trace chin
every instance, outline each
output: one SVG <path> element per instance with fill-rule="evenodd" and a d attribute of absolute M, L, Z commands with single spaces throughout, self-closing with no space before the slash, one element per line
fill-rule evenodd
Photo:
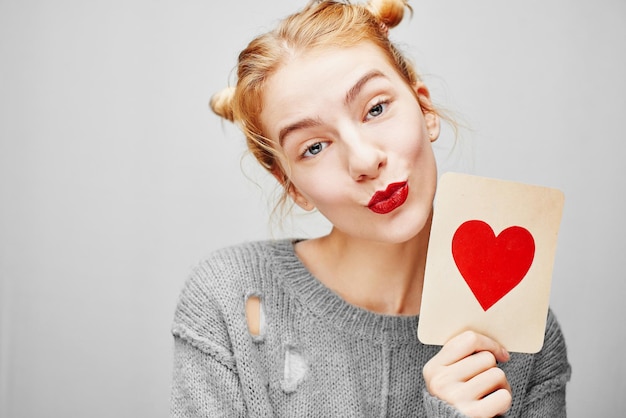
<path fill-rule="evenodd" d="M 406 220 L 398 219 L 394 224 L 388 226 L 379 232 L 378 236 L 374 240 L 384 243 L 393 244 L 404 244 L 425 234 L 427 238 L 430 232 L 431 218 L 431 211 L 427 215 L 417 218 L 413 215 L 410 220 L 404 221 Z"/>
<path fill-rule="evenodd" d="M 404 224 L 401 232 L 405 239 L 405 240 L 401 242 L 405 242 L 415 238 L 419 236 L 425 235 L 426 239 L 428 239 L 432 222 L 432 206 L 428 210 L 424 210 L 420 217 L 411 216 L 412 220 L 407 222 Z"/>
<path fill-rule="evenodd" d="M 380 239 L 380 242 L 391 244 L 403 244 L 418 238 L 423 230 L 423 228 L 416 231 L 412 230 L 408 230 L 406 229 L 402 231 L 397 234 L 388 234 Z"/>

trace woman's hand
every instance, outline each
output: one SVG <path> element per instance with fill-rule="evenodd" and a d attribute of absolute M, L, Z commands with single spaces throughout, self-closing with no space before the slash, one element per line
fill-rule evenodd
<path fill-rule="evenodd" d="M 505 362 L 509 360 L 509 354 L 501 345 L 486 336 L 471 331 L 467 331 L 453 338 L 444 345 L 440 352 L 425 365 L 423 371 L 426 387 L 430 394 L 448 403 L 466 415 L 473 418 L 492 417 L 503 414 L 510 408 L 512 400 L 511 389 L 503 371 L 497 366 L 497 362 Z"/>

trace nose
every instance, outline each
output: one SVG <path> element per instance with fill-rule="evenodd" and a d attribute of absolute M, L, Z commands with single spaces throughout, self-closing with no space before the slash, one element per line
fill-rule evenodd
<path fill-rule="evenodd" d="M 348 168 L 351 177 L 358 181 L 369 179 L 377 178 L 381 170 L 387 164 L 387 156 L 383 149 L 374 141 L 356 132 L 355 132 L 344 141 L 346 145 Z"/>

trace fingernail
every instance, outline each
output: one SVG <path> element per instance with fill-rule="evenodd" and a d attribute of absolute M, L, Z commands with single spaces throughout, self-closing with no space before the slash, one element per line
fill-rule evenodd
<path fill-rule="evenodd" d="M 503 348 L 501 349 L 503 361 L 505 362 L 509 360 L 510 359 L 510 355 L 508 351 L 505 349 Z"/>

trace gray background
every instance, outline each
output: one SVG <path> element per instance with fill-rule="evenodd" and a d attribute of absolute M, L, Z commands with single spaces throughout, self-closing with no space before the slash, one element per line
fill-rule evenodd
<path fill-rule="evenodd" d="M 279 226 L 267 227 L 274 187 L 244 153 L 240 134 L 207 111 L 208 96 L 226 85 L 237 54 L 253 35 L 272 26 L 277 18 L 303 5 L 304 0 L 218 2 L 193 0 L 1 1 L 0 15 L 0 417 L 167 417 L 171 360 L 170 322 L 179 291 L 191 267 L 211 249 L 237 242 L 275 236 L 312 235 L 325 231 L 325 222 L 296 214 Z M 570 417 L 617 416 L 626 409 L 624 267 L 625 208 L 624 119 L 626 112 L 626 2 L 619 0 L 578 1 L 425 0 L 414 2 L 415 16 L 391 32 L 420 67 L 436 101 L 455 112 L 471 129 L 465 129 L 452 157 L 447 156 L 454 139 L 448 129 L 437 144 L 441 168 L 560 188 L 567 197 L 559 241 L 551 301 L 566 335 L 574 373 L 568 392 Z"/>

